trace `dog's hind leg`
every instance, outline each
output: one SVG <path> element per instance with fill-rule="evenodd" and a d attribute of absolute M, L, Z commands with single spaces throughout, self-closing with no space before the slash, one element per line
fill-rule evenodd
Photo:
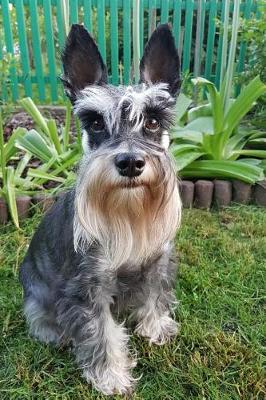
<path fill-rule="evenodd" d="M 49 286 L 42 278 L 38 269 L 38 265 L 35 260 L 26 259 L 21 266 L 20 273 L 20 280 L 23 286 L 24 292 L 24 312 L 29 329 L 30 334 L 44 343 L 52 343 L 59 345 L 61 341 L 61 337 L 59 327 L 56 322 L 56 314 L 54 297 L 54 289 Z"/>
<path fill-rule="evenodd" d="M 56 345 L 60 344 L 61 339 L 59 327 L 56 323 L 54 318 L 45 305 L 34 296 L 30 296 L 25 299 L 24 308 L 24 312 L 27 322 L 29 326 L 29 331 L 31 335 L 35 337 L 39 340 L 45 343 L 52 343 Z"/>

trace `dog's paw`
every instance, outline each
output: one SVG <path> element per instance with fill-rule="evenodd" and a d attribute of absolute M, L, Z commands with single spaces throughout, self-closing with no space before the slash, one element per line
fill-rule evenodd
<path fill-rule="evenodd" d="M 170 341 L 174 337 L 176 336 L 180 328 L 179 324 L 167 315 L 164 315 L 159 318 L 154 316 L 148 316 L 141 321 L 137 326 L 135 330 L 137 334 L 149 339 L 150 344 L 162 345 Z"/>
<path fill-rule="evenodd" d="M 135 385 L 136 379 L 132 377 L 128 369 L 135 366 L 135 361 L 128 359 L 124 366 L 118 364 L 103 368 L 99 368 L 92 371 L 92 370 L 85 368 L 83 374 L 88 383 L 91 383 L 95 389 L 101 392 L 106 395 L 125 394 L 129 394 L 132 392 Z"/>

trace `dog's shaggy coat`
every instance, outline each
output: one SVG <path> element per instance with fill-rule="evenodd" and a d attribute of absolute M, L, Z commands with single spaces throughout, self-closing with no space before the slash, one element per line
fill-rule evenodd
<path fill-rule="evenodd" d="M 105 394 L 122 393 L 130 391 L 134 383 L 130 370 L 135 364 L 134 358 L 130 357 L 127 345 L 128 337 L 124 323 L 117 322 L 129 314 L 129 320 L 136 323 L 136 333 L 148 338 L 151 343 L 163 344 L 177 333 L 177 324 L 171 317 L 171 311 L 175 301 L 172 291 L 175 280 L 176 263 L 173 258 L 171 242 L 180 223 L 181 207 L 174 166 L 167 151 L 169 143 L 168 130 L 172 121 L 175 98 L 180 86 L 179 61 L 171 32 L 166 24 L 157 28 L 146 47 L 140 66 L 141 83 L 133 87 L 115 87 L 108 85 L 106 68 L 92 38 L 82 26 L 74 25 L 68 37 L 63 57 L 64 75 L 62 79 L 67 93 L 82 124 L 84 156 L 81 162 L 75 188 L 60 198 L 45 216 L 33 238 L 20 270 L 20 278 L 24 289 L 25 299 L 24 310 L 31 334 L 41 341 L 72 345 L 78 362 L 86 379 Z"/>

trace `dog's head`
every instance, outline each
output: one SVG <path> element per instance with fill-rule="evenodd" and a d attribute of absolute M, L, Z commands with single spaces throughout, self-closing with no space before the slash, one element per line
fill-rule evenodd
<path fill-rule="evenodd" d="M 64 71 L 62 80 L 75 112 L 82 123 L 84 156 L 81 165 L 76 194 L 76 235 L 76 244 L 85 236 L 102 241 L 106 237 L 110 238 L 114 229 L 116 244 L 109 245 L 118 251 L 119 241 L 129 235 L 129 230 L 134 237 L 134 225 L 139 232 L 139 240 L 144 240 L 144 231 L 150 229 L 150 233 L 146 232 L 150 241 L 152 234 L 152 227 L 163 220 L 168 226 L 160 229 L 168 232 L 164 235 L 159 234 L 159 225 L 157 229 L 160 243 L 173 236 L 179 220 L 180 212 L 180 202 L 176 184 L 176 176 L 172 161 L 168 154 L 169 140 L 168 131 L 173 120 L 175 99 L 180 87 L 180 75 L 179 58 L 174 44 L 174 40 L 168 25 L 161 25 L 155 30 L 146 46 L 140 65 L 140 83 L 134 86 L 112 86 L 107 83 L 107 70 L 96 44 L 87 31 L 81 25 L 73 25 L 68 37 L 62 58 Z M 127 234 L 124 226 L 129 225 Z"/>

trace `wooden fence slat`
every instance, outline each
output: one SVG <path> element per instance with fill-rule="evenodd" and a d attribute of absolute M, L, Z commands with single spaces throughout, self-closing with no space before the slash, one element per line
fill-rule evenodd
<path fill-rule="evenodd" d="M 100 51 L 104 61 L 106 61 L 106 51 L 105 32 L 105 0 L 97 0 L 97 24 L 98 30 L 97 28 L 98 39 L 98 43 Z"/>
<path fill-rule="evenodd" d="M 198 0 L 198 4 L 199 6 L 197 9 L 197 18 L 196 37 L 195 41 L 194 62 L 194 76 L 199 76 L 201 75 L 201 71 L 202 49 L 204 32 L 205 12 L 205 7 L 206 5 L 205 0 Z"/>
<path fill-rule="evenodd" d="M 83 5 L 84 9 L 84 24 L 87 30 L 91 33 L 92 33 L 92 9 L 91 0 L 86 0 Z"/>
<path fill-rule="evenodd" d="M 32 96 L 32 85 L 37 83 L 38 95 L 41 102 L 45 99 L 46 88 L 49 84 L 52 101 L 56 100 L 58 96 L 57 76 L 59 67 L 56 61 L 55 44 L 62 50 L 65 42 L 65 31 L 61 0 L 0 0 L 0 8 L 3 15 L 2 40 L 2 48 L 0 48 L 0 57 L 8 69 L 7 77 L 2 84 L 1 97 L 9 99 L 11 90 L 12 100 L 18 99 L 20 84 L 24 85 L 25 95 Z M 160 23 L 166 23 L 173 20 L 173 32 L 176 44 L 182 57 L 182 71 L 190 70 L 194 37 L 196 35 L 194 57 L 193 75 L 202 75 L 219 85 L 222 51 L 222 28 L 218 40 L 215 20 L 217 16 L 223 20 L 224 0 L 140 0 L 139 12 L 140 16 L 139 37 L 140 57 L 143 53 L 144 40 L 155 29 L 159 14 Z M 132 8 L 135 0 L 69 0 L 69 17 L 70 23 L 83 23 L 90 32 L 96 27 L 95 35 L 103 58 L 106 63 L 106 36 L 109 42 L 109 26 L 110 26 L 111 80 L 115 85 L 123 81 L 126 85 L 131 81 L 132 39 Z M 258 19 L 263 14 L 258 11 L 258 0 L 243 0 L 241 4 L 241 11 L 244 18 L 249 19 L 252 12 Z M 247 44 L 242 40 L 238 56 L 237 73 L 242 72 L 244 68 Z M 17 42 L 13 42 L 12 23 L 9 4 L 15 6 L 16 28 L 20 53 L 17 56 Z M 32 41 L 28 43 L 25 20 L 25 9 L 29 10 Z M 206 54 L 204 71 L 201 71 L 203 51 L 205 44 L 204 40 L 205 18 L 208 23 L 207 33 Z M 122 35 L 123 44 L 121 48 L 123 79 L 119 77 L 120 35 Z M 44 14 L 44 37 L 40 37 L 40 18 Z M 32 72 L 29 54 L 32 47 L 34 70 Z M 10 62 L 6 54 L 14 61 L 13 52 L 20 64 L 18 69 L 15 62 Z M 47 56 L 43 58 L 43 50 L 41 44 L 46 41 Z M 105 12 L 110 13 L 110 25 Z M 230 4 L 230 15 L 232 15 L 233 2 Z M 94 25 L 94 9 L 96 13 L 96 24 Z M 197 25 L 193 23 L 197 14 Z M 108 36 L 106 30 L 106 22 L 108 26 Z M 191 31 L 197 26 L 196 32 Z M 56 26 L 53 25 L 56 17 Z M 251 59 L 248 64 L 253 64 Z M 48 71 L 47 77 L 44 72 Z"/>
<path fill-rule="evenodd" d="M 156 26 L 156 16 L 157 12 L 156 5 L 156 0 L 149 0 L 148 9 L 148 36 L 149 38 L 154 30 L 155 30 Z"/>
<path fill-rule="evenodd" d="M 26 96 L 31 97 L 32 95 L 31 76 L 30 71 L 29 54 L 27 40 L 25 20 L 24 15 L 23 0 L 16 0 L 15 3 L 16 11 L 16 15 L 19 45 L 20 51 L 20 55 L 23 77 L 23 83 Z"/>
<path fill-rule="evenodd" d="M 124 84 L 126 84 L 127 85 L 130 81 L 131 58 L 131 13 L 130 0 L 123 0 L 123 50 L 124 72 Z"/>
<path fill-rule="evenodd" d="M 191 52 L 192 36 L 192 26 L 193 20 L 194 4 L 194 0 L 187 0 L 186 3 L 186 8 L 185 25 L 184 46 L 183 58 L 182 67 L 182 71 L 188 71 L 190 68 L 190 56 Z"/>
<path fill-rule="evenodd" d="M 63 16 L 63 12 L 62 7 L 61 0 L 56 0 L 56 15 L 57 27 L 58 39 L 60 51 L 62 51 L 64 47 L 65 41 L 65 32 Z"/>
<path fill-rule="evenodd" d="M 69 0 L 70 4 L 69 2 L 70 9 L 69 10 L 69 15 L 70 25 L 79 23 L 78 22 L 78 1 L 76 0 Z M 45 1 L 47 0 L 43 0 Z"/>
<path fill-rule="evenodd" d="M 0 73 L 1 89 L 2 89 L 0 93 L 0 100 L 4 102 L 7 101 L 8 98 L 6 84 L 6 78 L 4 75 L 4 70 L 2 62 L 3 63 L 4 63 L 3 58 L 4 58 L 3 43 L 2 33 L 0 30 Z"/>
<path fill-rule="evenodd" d="M 12 31 L 11 26 L 12 28 L 11 21 L 9 11 L 9 4 L 8 0 L 2 0 L 2 9 L 3 21 L 5 38 L 6 50 L 9 55 L 10 53 L 11 59 L 9 71 L 10 71 L 11 88 L 12 96 L 12 100 L 15 101 L 18 99 L 18 81 L 17 77 L 16 68 L 14 64 L 14 51 L 13 38 Z"/>
<path fill-rule="evenodd" d="M 38 90 L 39 94 L 39 99 L 44 102 L 45 99 L 45 91 L 44 78 L 42 61 L 42 57 L 40 41 L 39 25 L 39 21 L 37 9 L 37 0 L 29 0 L 30 19 L 31 27 L 31 32 L 33 40 L 32 39 L 32 44 L 36 73 Z"/>
<path fill-rule="evenodd" d="M 239 58 L 237 68 L 237 72 L 239 73 L 243 71 L 244 69 L 245 53 L 246 55 L 247 44 L 246 42 L 242 40 L 240 46 Z M 243 15 L 245 19 L 249 19 L 251 12 L 253 0 L 246 0 L 244 12 L 244 15 Z"/>
<path fill-rule="evenodd" d="M 175 43 L 178 48 L 179 46 L 180 35 L 181 15 L 182 10 L 181 6 L 182 0 L 176 0 L 174 4 L 174 8 L 173 25 L 173 32 L 175 39 Z M 181 55 L 180 53 L 180 57 L 181 59 Z"/>
<path fill-rule="evenodd" d="M 210 2 L 209 19 L 208 29 L 207 44 L 207 49 L 205 65 L 205 76 L 208 80 L 209 79 L 211 78 L 212 66 L 212 62 L 214 46 L 215 37 L 216 29 L 215 21 L 217 9 L 217 4 L 216 0 L 214 0 Z"/>
<path fill-rule="evenodd" d="M 169 0 L 161 0 L 161 23 L 163 24 L 168 22 L 169 5 Z"/>
<path fill-rule="evenodd" d="M 51 97 L 52 101 L 57 101 L 57 77 L 55 61 L 55 52 L 53 32 L 52 16 L 51 7 L 51 0 L 45 0 L 43 4 L 44 10 L 45 33 L 46 35 L 47 56 L 48 60 L 48 67 L 50 83 Z"/>
<path fill-rule="evenodd" d="M 229 10 L 230 9 L 226 10 L 225 4 L 223 1 L 222 6 L 221 17 L 221 21 L 219 37 L 217 51 L 217 59 L 215 71 L 215 83 L 218 89 L 220 86 L 221 74 L 223 74 L 224 73 L 227 62 L 227 54 L 228 56 L 227 46 L 226 46 L 224 51 L 226 54 L 226 58 L 223 63 L 224 63 L 224 67 L 223 69 L 222 63 L 223 43 L 223 37 L 226 45 L 227 43 L 224 37 L 223 28 L 226 13 L 228 15 Z"/>
<path fill-rule="evenodd" d="M 140 32 L 140 56 L 141 58 L 143 54 L 144 38 L 144 7 L 143 0 L 140 0 L 139 12 L 140 16 L 140 28 L 139 26 Z"/>
<path fill-rule="evenodd" d="M 111 29 L 111 62 L 112 80 L 112 84 L 117 85 L 118 83 L 119 78 L 118 69 L 118 17 L 117 4 L 117 0 L 113 0 L 111 3 L 110 7 Z"/>

